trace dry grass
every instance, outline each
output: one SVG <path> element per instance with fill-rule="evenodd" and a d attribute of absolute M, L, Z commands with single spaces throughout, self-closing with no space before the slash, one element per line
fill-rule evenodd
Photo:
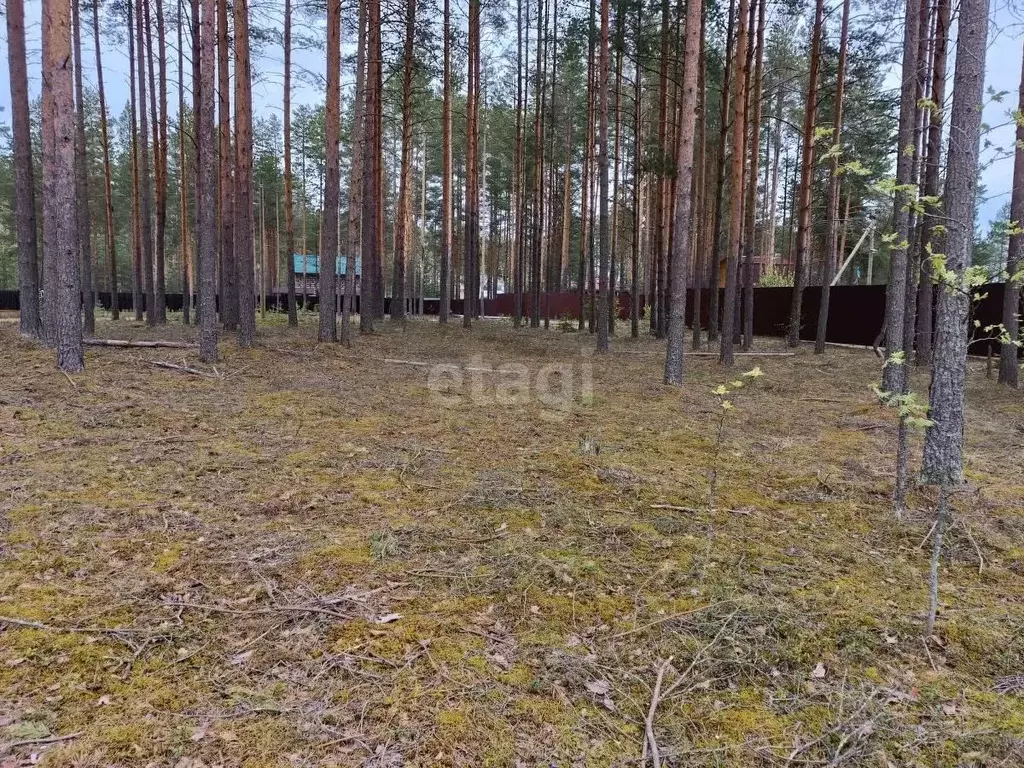
<path fill-rule="evenodd" d="M 668 765 L 1013 766 L 1024 762 L 1024 702 L 1018 686 L 998 684 L 1023 672 L 1024 538 L 1024 401 L 971 370 L 969 401 L 969 487 L 955 499 L 959 520 L 946 549 L 938 636 L 927 651 L 922 639 L 932 492 L 918 488 L 902 523 L 889 513 L 893 422 L 868 391 L 879 370 L 871 353 L 842 349 L 757 360 L 767 376 L 739 398 L 726 428 L 716 512 L 703 512 L 718 412 L 713 386 L 733 377 L 708 358 L 690 359 L 684 391 L 664 389 L 657 341 L 616 339 L 612 356 L 594 361 L 594 393 L 561 412 L 537 404 L 438 404 L 427 387 L 428 370 L 384 359 L 526 365 L 532 372 L 560 360 L 579 366 L 592 338 L 482 323 L 470 332 L 418 322 L 357 340 L 351 350 L 313 345 L 312 319 L 295 334 L 269 317 L 258 350 L 242 352 L 226 339 L 215 379 L 157 368 L 142 361 L 200 364 L 182 350 L 87 349 L 87 372 L 70 380 L 54 371 L 52 353 L 18 340 L 13 324 L 0 326 L 6 373 L 0 385 L 0 614 L 46 627 L 0 626 L 0 755 L 16 766 L 39 751 L 48 765 L 638 766 L 657 665 L 672 657 L 653 727 Z M 182 337 L 188 330 L 99 322 L 99 334 L 119 338 Z M 78 737 L 48 745 L 9 743 L 74 734 Z M 481 373 L 481 392 L 490 397 L 496 377 Z"/>

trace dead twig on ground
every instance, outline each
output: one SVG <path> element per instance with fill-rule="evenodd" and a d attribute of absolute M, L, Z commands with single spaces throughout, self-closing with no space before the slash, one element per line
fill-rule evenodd
<path fill-rule="evenodd" d="M 206 378 L 221 379 L 224 377 L 216 373 L 212 373 L 191 367 L 185 364 L 180 365 L 164 361 L 143 360 L 148 364 L 160 368 L 179 371 L 188 374 Z"/>
<path fill-rule="evenodd" d="M 0 753 L 8 752 L 16 748 L 24 746 L 53 744 L 67 741 L 75 739 L 83 735 L 84 731 L 79 731 L 70 734 L 28 739 L 0 744 Z"/>
<path fill-rule="evenodd" d="M 27 628 L 49 631 L 67 633 L 102 634 L 116 635 L 121 634 L 142 634 L 150 631 L 145 629 L 118 627 L 80 627 L 76 626 L 64 627 L 46 624 L 40 622 L 25 620 L 4 616 L 0 616 L 0 623 Z"/>
<path fill-rule="evenodd" d="M 733 602 L 732 600 L 723 600 L 700 607 L 672 614 L 640 626 L 609 636 L 607 640 L 613 640 L 628 636 L 657 626 L 673 620 L 704 611 L 726 604 Z"/>
<path fill-rule="evenodd" d="M 654 720 L 657 708 L 661 700 L 661 689 L 666 672 L 671 664 L 672 658 L 670 657 L 657 667 L 657 676 L 650 704 L 645 722 L 645 739 L 641 759 L 641 766 L 646 766 L 648 750 L 649 748 L 654 768 L 660 768 L 661 764 L 659 749 L 653 729 Z"/>
<path fill-rule="evenodd" d="M 130 340 L 105 339 L 97 338 L 85 338 L 82 343 L 88 346 L 99 346 L 129 348 L 181 348 L 186 349 L 199 347 L 196 343 L 165 340 L 140 340 L 136 341 Z"/>

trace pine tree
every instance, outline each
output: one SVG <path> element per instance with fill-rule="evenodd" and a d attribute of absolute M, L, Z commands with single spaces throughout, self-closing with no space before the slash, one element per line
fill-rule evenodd
<path fill-rule="evenodd" d="M 218 281 L 221 321 L 225 330 L 236 330 L 239 320 L 239 295 L 234 237 L 235 215 L 235 184 L 233 176 L 234 155 L 232 149 L 231 104 L 229 73 L 229 33 L 227 0 L 217 0 L 217 103 L 219 134 L 219 262 Z"/>
<path fill-rule="evenodd" d="M 216 60 L 215 20 L 217 0 L 201 0 L 202 14 L 199 39 L 200 53 L 199 109 L 197 115 L 197 240 L 199 314 L 200 336 L 200 359 L 207 363 L 216 362 L 218 357 L 217 345 L 218 337 L 216 306 L 216 258 L 217 251 L 215 210 L 216 206 L 216 146 L 217 138 L 214 107 L 215 94 Z"/>
<path fill-rule="evenodd" d="M 1018 274 L 1024 267 L 1024 261 L 1021 257 L 1021 249 L 1024 238 L 1021 228 L 1024 224 L 1024 124 L 1018 119 L 1016 130 L 1016 146 L 1010 209 L 1011 232 L 1009 240 L 1002 310 L 1002 322 L 1006 336 L 1000 350 L 999 382 L 1013 388 L 1019 387 L 1018 333 L 1022 277 Z M 1018 115 L 1024 108 L 1024 65 L 1023 63 L 1019 90 Z"/>
<path fill-rule="evenodd" d="M 255 321 L 253 259 L 253 189 L 251 73 L 249 50 L 249 19 L 248 0 L 234 0 L 234 29 L 235 121 L 234 125 L 235 165 L 234 255 L 237 283 L 238 307 L 238 343 L 244 349 L 255 344 Z M 335 271 L 325 269 L 322 264 L 321 273 Z M 333 291 L 330 305 L 333 317 Z"/>
<path fill-rule="evenodd" d="M 443 23 L 442 165 L 441 230 L 439 277 L 439 294 L 440 298 L 439 319 L 440 324 L 447 324 L 449 320 L 451 300 L 452 226 L 452 102 L 451 39 L 451 0 L 444 0 Z M 521 19 L 517 24 L 517 34 L 520 39 L 517 55 L 521 57 Z M 517 142 L 519 142 L 519 115 L 517 111 Z M 518 61 L 517 63 L 517 88 L 520 87 Z M 517 303 L 516 312 L 520 309 Z"/>
<path fill-rule="evenodd" d="M 18 279 L 20 302 L 19 331 L 27 337 L 40 337 L 43 333 L 39 302 L 38 243 L 29 109 L 24 10 L 24 0 L 6 0 L 9 73 L 11 96 L 13 158 L 15 175 L 15 211 L 18 252 Z"/>
<path fill-rule="evenodd" d="M 392 319 L 402 323 L 406 321 L 406 304 L 407 270 L 411 189 L 411 165 L 413 148 L 412 123 L 413 116 L 412 87 L 414 63 L 415 16 L 416 0 L 406 0 L 405 37 L 403 59 L 402 135 L 401 161 L 397 207 L 395 222 L 395 241 L 391 314 Z"/>
<path fill-rule="evenodd" d="M 53 260 L 55 290 L 46 299 L 52 303 L 58 368 L 66 373 L 84 371 L 81 306 L 81 288 L 78 259 L 78 229 L 76 197 L 75 148 L 75 106 L 73 97 L 71 7 L 69 0 L 44 0 L 42 13 L 43 43 L 42 63 L 44 100 L 49 102 L 49 108 L 43 111 L 43 142 L 42 149 L 44 189 L 47 193 L 45 216 L 50 220 L 45 258 Z"/>
<path fill-rule="evenodd" d="M 292 33 L 292 0 L 284 0 L 283 48 L 284 66 L 283 99 L 284 180 L 285 234 L 285 252 L 287 269 L 288 323 L 290 327 L 298 327 L 298 322 L 294 264 L 295 242 L 292 159 L 291 83 Z"/>
<path fill-rule="evenodd" d="M 91 336 L 95 331 L 95 298 L 93 282 L 89 202 L 88 165 L 86 148 L 83 77 L 82 71 L 81 24 L 79 0 L 71 0 L 73 53 L 74 57 L 74 83 L 76 111 L 75 150 L 75 194 L 78 244 L 81 268 L 81 282 L 83 294 L 84 333 Z"/>
<path fill-rule="evenodd" d="M 141 242 L 143 283 L 145 294 L 145 312 L 147 325 L 152 326 L 157 325 L 158 317 L 156 303 L 152 222 L 153 201 L 150 171 L 148 102 L 147 97 L 147 73 L 145 49 L 145 25 L 142 7 L 136 9 L 135 18 L 135 47 L 137 55 L 139 132 L 137 142 L 139 162 L 139 238 Z M 147 0 L 140 0 L 143 5 Z"/>

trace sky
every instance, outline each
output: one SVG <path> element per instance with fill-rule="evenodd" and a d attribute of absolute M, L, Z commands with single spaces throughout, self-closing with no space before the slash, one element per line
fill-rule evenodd
<path fill-rule="evenodd" d="M 998 146 L 1012 152 L 1015 129 L 1010 114 L 1017 107 L 1024 40 L 1024 14 L 1013 9 L 1012 0 L 994 0 L 991 14 L 985 88 L 1006 94 L 1000 103 L 987 96 L 982 121 L 993 128 L 986 135 L 992 146 L 982 151 L 982 162 L 996 158 Z M 253 107 L 256 115 L 280 112 L 282 97 L 282 53 L 279 47 L 269 44 L 254 61 Z M 986 189 L 986 197 L 980 205 L 977 215 L 978 224 L 984 231 L 1008 200 L 1012 182 L 1013 156 L 995 160 L 983 170 L 981 180 Z M 111 118 L 120 113 L 129 93 L 127 47 L 103 39 L 104 82 Z M 323 96 L 315 82 L 322 80 L 325 64 L 323 51 L 297 49 L 293 54 L 294 74 L 293 107 L 320 102 Z M 36 98 L 40 88 L 40 1 L 26 0 L 26 29 L 29 60 L 30 98 Z M 10 92 L 5 24 L 0 30 L 0 62 L 0 121 L 10 123 Z M 87 15 L 83 39 L 84 74 L 87 82 L 95 86 L 95 58 L 91 30 L 91 20 Z M 176 101 L 176 42 L 173 29 L 168 29 L 169 81 L 172 106 Z M 295 35 L 315 33 L 298 20 L 295 24 Z M 352 73 L 343 69 L 342 86 L 352 86 Z M 886 80 L 894 88 L 899 85 L 897 72 Z M 254 19 L 254 23 L 270 25 L 273 19 Z M 951 58 L 955 48 L 955 42 L 951 42 Z M 351 51 L 350 40 L 345 47 Z"/>

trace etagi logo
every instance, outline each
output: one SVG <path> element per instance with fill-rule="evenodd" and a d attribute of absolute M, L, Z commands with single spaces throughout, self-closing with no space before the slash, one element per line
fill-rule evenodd
<path fill-rule="evenodd" d="M 578 358 L 551 362 L 535 368 L 521 362 L 502 363 L 495 365 L 487 362 L 479 355 L 473 356 L 468 363 L 438 364 L 431 366 L 428 373 L 428 386 L 433 403 L 447 407 L 459 406 L 468 403 L 479 406 L 525 407 L 534 403 L 540 406 L 543 417 L 561 420 L 566 417 L 576 402 L 586 404 L 592 402 L 594 385 L 593 381 L 592 350 L 582 350 Z"/>

